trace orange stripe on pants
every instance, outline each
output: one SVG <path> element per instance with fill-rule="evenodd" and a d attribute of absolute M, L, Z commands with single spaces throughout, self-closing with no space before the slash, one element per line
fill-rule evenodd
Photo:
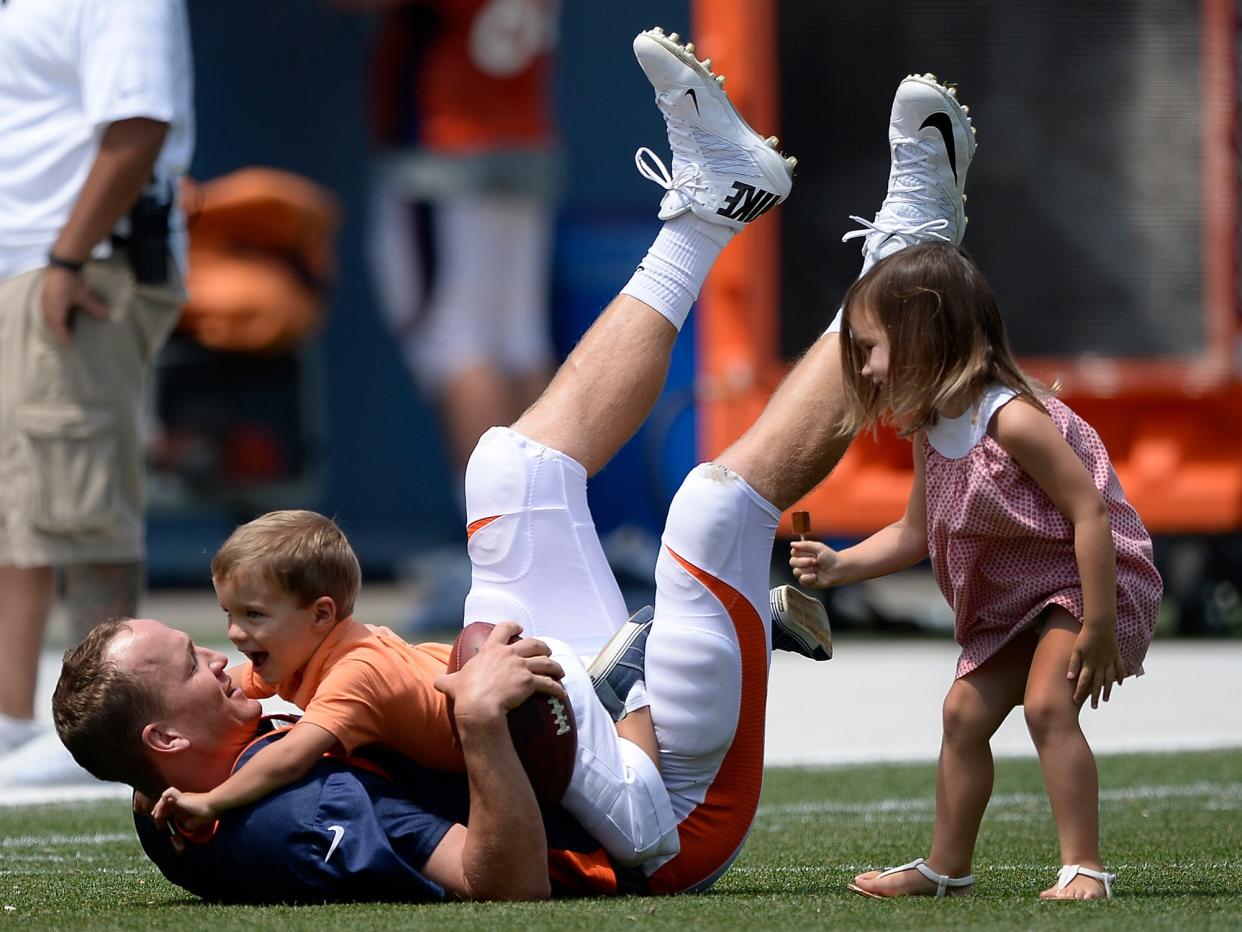
<path fill-rule="evenodd" d="M 618 894 L 618 883 L 616 871 L 605 852 L 601 849 L 590 852 L 579 852 L 550 848 L 548 852 L 549 878 L 560 895 L 575 895 L 614 896 Z"/>
<path fill-rule="evenodd" d="M 469 540 L 476 533 L 503 515 L 495 515 L 478 519 L 470 523 L 467 528 L 467 539 Z"/>
<path fill-rule="evenodd" d="M 670 549 L 669 554 L 722 604 L 735 628 L 740 650 L 742 687 L 736 734 L 702 803 L 678 826 L 682 852 L 649 877 L 651 892 L 668 894 L 688 891 L 714 876 L 732 858 L 752 826 L 762 786 L 768 661 L 768 651 L 764 623 L 749 601 L 730 586 L 682 558 Z"/>

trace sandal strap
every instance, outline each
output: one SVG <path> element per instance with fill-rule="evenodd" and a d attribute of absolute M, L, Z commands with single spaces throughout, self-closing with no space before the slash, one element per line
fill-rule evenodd
<path fill-rule="evenodd" d="M 909 870 L 916 870 L 927 879 L 937 884 L 936 897 L 944 897 L 948 888 L 955 888 L 973 885 L 974 881 L 972 874 L 956 878 L 937 873 L 927 865 L 924 859 L 920 857 L 906 864 L 882 871 L 876 879 Z"/>
<path fill-rule="evenodd" d="M 1104 871 L 1098 871 L 1076 864 L 1072 865 L 1063 865 L 1058 874 L 1058 889 L 1065 889 L 1076 876 L 1081 875 L 1097 880 L 1105 887 L 1106 898 L 1112 898 L 1112 885 L 1116 878 L 1115 874 Z"/>

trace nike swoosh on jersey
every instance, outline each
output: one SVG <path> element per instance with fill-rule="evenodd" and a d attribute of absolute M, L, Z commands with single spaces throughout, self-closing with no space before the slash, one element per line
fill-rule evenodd
<path fill-rule="evenodd" d="M 330 825 L 327 829 L 333 833 L 333 839 L 324 858 L 326 864 L 338 846 L 345 833 L 344 827 L 339 825 Z"/>
<path fill-rule="evenodd" d="M 956 182 L 958 178 L 956 167 L 956 155 L 952 121 L 948 113 L 940 110 L 929 115 L 920 126 L 920 130 L 929 126 L 938 130 L 944 138 L 950 165 Z"/>

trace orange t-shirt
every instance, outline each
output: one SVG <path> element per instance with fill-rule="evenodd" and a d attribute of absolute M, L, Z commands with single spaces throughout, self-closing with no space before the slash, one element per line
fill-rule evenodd
<path fill-rule="evenodd" d="M 550 92 L 552 51 L 556 36 L 559 0 L 533 0 L 516 8 L 499 0 L 423 0 L 406 5 L 386 16 L 373 59 L 373 118 L 379 143 L 389 146 L 420 145 L 439 152 L 464 153 L 493 151 L 499 148 L 539 148 L 551 145 L 554 135 Z"/>
<path fill-rule="evenodd" d="M 408 644 L 388 628 L 362 624 L 351 618 L 341 620 L 325 638 L 301 672 L 274 686 L 261 679 L 248 661 L 228 669 L 233 683 L 253 699 L 277 695 L 303 709 L 301 721 L 315 724 L 335 736 L 348 756 L 361 746 L 378 743 L 390 746 L 416 763 L 436 769 L 459 772 L 465 769 L 460 747 L 452 735 L 446 696 L 434 688 L 435 677 L 445 672 L 451 646 L 437 643 Z"/>

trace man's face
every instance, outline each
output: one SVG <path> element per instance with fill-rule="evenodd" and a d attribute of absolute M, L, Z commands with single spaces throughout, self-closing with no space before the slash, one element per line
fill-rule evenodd
<path fill-rule="evenodd" d="M 195 645 L 188 635 L 154 620 L 134 619 L 114 638 L 108 649 L 108 657 L 123 672 L 145 679 L 165 706 L 161 726 L 186 737 L 196 750 L 209 754 L 215 749 L 227 754 L 235 751 L 237 742 L 251 736 L 262 713 L 261 704 L 234 688 L 226 672 L 226 656 L 216 651 Z"/>
<path fill-rule="evenodd" d="M 273 581 L 258 573 L 236 573 L 226 578 L 212 578 L 221 607 L 227 618 L 227 637 L 250 660 L 256 673 L 267 683 L 276 686 L 303 670 L 331 627 L 325 620 L 320 603 L 328 600 L 321 599 L 305 607 Z"/>

